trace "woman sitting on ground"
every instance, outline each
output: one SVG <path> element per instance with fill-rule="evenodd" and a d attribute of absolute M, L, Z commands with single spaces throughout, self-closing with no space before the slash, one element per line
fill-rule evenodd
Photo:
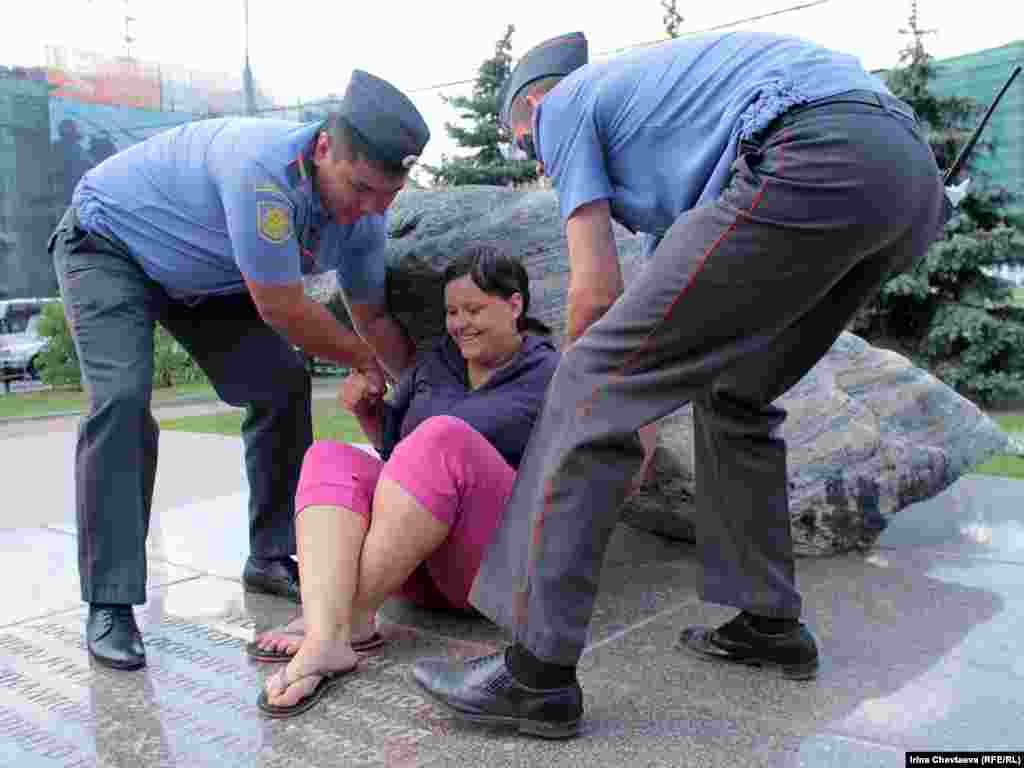
<path fill-rule="evenodd" d="M 443 276 L 447 334 L 403 373 L 390 404 L 372 396 L 364 376 L 353 372 L 342 385 L 342 403 L 355 415 L 383 461 L 352 445 L 325 440 L 315 442 L 306 454 L 296 497 L 296 527 L 303 616 L 282 629 L 260 634 L 247 650 L 255 658 L 268 661 L 291 660 L 281 672 L 269 678 L 257 704 L 268 716 L 288 717 L 309 709 L 343 675 L 357 667 L 358 653 L 384 643 L 375 626 L 375 613 L 387 598 L 397 594 L 425 607 L 469 610 L 468 595 L 488 543 L 501 518 L 514 476 L 559 357 L 542 324 L 528 318 L 529 282 L 522 264 L 486 246 L 476 246 L 449 266 Z"/>

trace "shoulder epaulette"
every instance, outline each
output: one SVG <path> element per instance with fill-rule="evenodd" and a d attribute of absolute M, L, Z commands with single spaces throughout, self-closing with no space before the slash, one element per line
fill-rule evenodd
<path fill-rule="evenodd" d="M 290 185 L 294 188 L 305 182 L 310 176 L 310 171 L 309 162 L 304 152 L 300 152 L 297 157 L 290 162 L 286 168 L 286 175 Z"/>

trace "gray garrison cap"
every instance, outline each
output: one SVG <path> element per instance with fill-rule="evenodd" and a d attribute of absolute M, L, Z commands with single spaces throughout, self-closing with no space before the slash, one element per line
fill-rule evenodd
<path fill-rule="evenodd" d="M 510 115 L 512 103 L 521 90 L 536 80 L 553 76 L 566 76 L 588 62 L 588 43 L 582 31 L 562 35 L 545 41 L 533 47 L 523 56 L 507 79 L 498 95 L 499 118 L 506 128 L 510 127 Z"/>
<path fill-rule="evenodd" d="M 359 69 L 353 71 L 338 114 L 346 120 L 377 153 L 382 160 L 409 168 L 417 162 L 430 137 L 429 129 L 421 114 L 407 96 L 388 82 Z"/>

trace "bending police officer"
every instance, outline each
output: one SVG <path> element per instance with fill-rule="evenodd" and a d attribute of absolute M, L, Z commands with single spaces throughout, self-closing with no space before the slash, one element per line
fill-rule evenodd
<path fill-rule="evenodd" d="M 132 146 L 89 171 L 77 185 L 71 205 L 49 242 L 91 409 L 80 423 L 76 454 L 76 502 L 82 599 L 90 604 L 87 632 L 89 653 L 100 663 L 127 670 L 145 665 L 145 652 L 130 606 L 145 602 L 147 537 L 157 462 L 158 429 L 150 411 L 155 323 L 160 323 L 188 350 L 225 402 L 247 408 L 242 430 L 249 487 L 249 556 L 242 575 L 246 589 L 300 599 L 295 560 L 294 495 L 304 454 L 312 441 L 310 379 L 296 347 L 366 373 L 382 392 L 387 374 L 395 378 L 411 359 L 412 342 L 386 309 L 384 290 L 385 213 L 429 139 L 428 126 L 409 99 L 389 83 L 357 69 L 352 76 L 340 107 L 322 123 L 300 124 L 268 119 L 226 118 L 189 123 Z M 326 308 L 304 296 L 302 275 L 335 270 L 357 334 L 345 329 Z"/>
<path fill-rule="evenodd" d="M 818 644 L 801 621 L 802 601 L 796 587 L 787 490 L 786 444 L 779 431 L 786 413 L 772 404 L 824 355 L 855 312 L 892 273 L 908 268 L 936 236 L 943 187 L 933 155 L 913 112 L 852 57 L 791 37 L 749 31 L 688 37 L 587 65 L 586 39 L 579 33 L 549 40 L 524 55 L 503 89 L 499 115 L 522 149 L 535 155 L 558 193 L 570 261 L 567 318 L 569 340 L 515 481 L 507 509 L 474 582 L 469 602 L 512 634 L 516 642 L 503 652 L 465 662 L 422 660 L 413 669 L 419 685 L 471 721 L 514 725 L 521 731 L 553 738 L 576 734 L 584 708 L 575 670 L 585 645 L 606 547 L 642 455 L 636 430 L 693 402 L 701 599 L 737 608 L 738 614 L 720 627 L 690 627 L 681 632 L 679 647 L 706 660 L 756 665 L 794 679 L 814 676 L 818 667 Z M 649 263 L 624 292 L 611 219 L 647 236 Z"/>

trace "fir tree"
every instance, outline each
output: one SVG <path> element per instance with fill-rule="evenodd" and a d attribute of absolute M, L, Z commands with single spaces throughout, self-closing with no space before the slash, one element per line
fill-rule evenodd
<path fill-rule="evenodd" d="M 537 175 L 534 163 L 527 160 L 507 157 L 502 148 L 508 146 L 510 139 L 499 123 L 497 97 L 499 90 L 511 72 L 511 38 L 515 27 L 510 24 L 495 46 L 495 54 L 480 65 L 471 97 L 442 97 L 444 101 L 459 110 L 459 117 L 464 125 L 445 124 L 446 132 L 461 147 L 473 152 L 455 157 L 442 156 L 440 167 L 426 167 L 435 183 L 449 185 L 483 184 L 492 185 L 505 185 L 535 180 Z"/>
<path fill-rule="evenodd" d="M 856 319 L 853 329 L 878 344 L 896 347 L 958 391 L 983 403 L 1024 396 L 1024 309 L 1014 303 L 1011 286 L 985 272 L 986 268 L 1024 256 L 1024 237 L 1020 215 L 1012 212 L 1012 194 L 999 187 L 985 187 L 977 177 L 973 178 L 972 189 L 938 239 L 914 268 L 890 280 Z M 905 33 L 912 37 L 900 57 L 900 67 L 888 74 L 887 81 L 893 93 L 911 105 L 927 126 L 930 144 L 941 169 L 950 166 L 967 137 L 967 122 L 977 118 L 981 110 L 968 99 L 938 97 L 928 88 L 936 73 L 933 59 L 924 49 L 922 38 L 929 32 L 918 27 L 916 1 Z M 981 142 L 975 151 L 992 151 Z M 968 170 L 961 175 L 976 176 Z"/>

